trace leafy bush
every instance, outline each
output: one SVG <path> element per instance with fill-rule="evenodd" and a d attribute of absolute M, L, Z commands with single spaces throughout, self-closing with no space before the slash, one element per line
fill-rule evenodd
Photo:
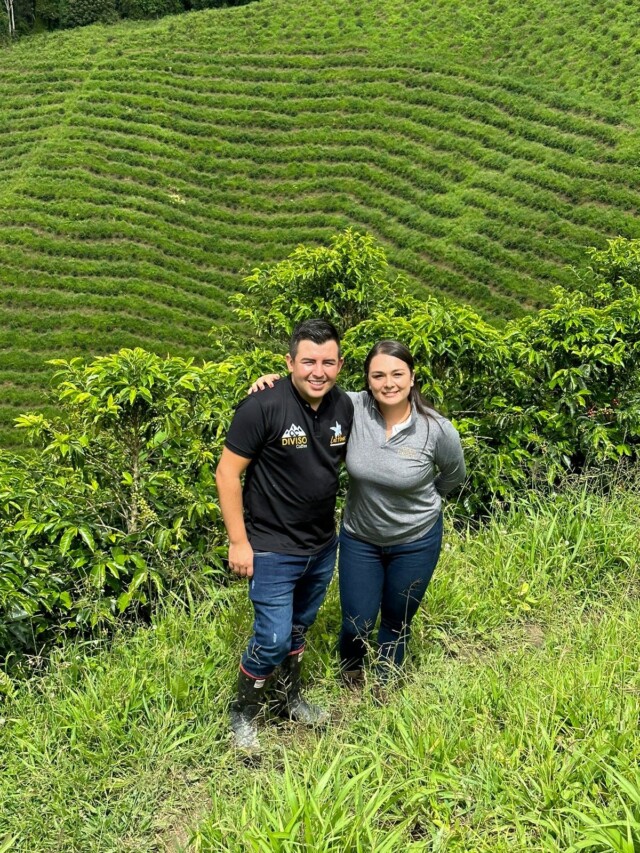
<path fill-rule="evenodd" d="M 56 27 L 60 24 L 61 12 L 61 7 L 65 0 L 35 0 L 35 13 L 36 19 L 42 22 L 47 28 L 52 29 Z"/>
<path fill-rule="evenodd" d="M 0 577 L 0 650 L 16 643 L 29 647 L 35 646 L 39 634 L 53 619 L 68 610 L 71 603 L 69 592 L 71 568 L 50 544 L 60 538 L 66 529 L 62 521 L 66 513 L 78 522 L 75 507 L 83 487 L 82 481 L 71 472 L 66 476 L 52 476 L 48 471 L 48 466 L 4 455 L 0 459 L 0 558 L 3 562 Z"/>
<path fill-rule="evenodd" d="M 566 473 L 596 465 L 603 471 L 625 459 L 637 461 L 640 442 L 640 291 L 631 283 L 637 266 L 638 243 L 611 241 L 609 253 L 591 253 L 596 264 L 582 275 L 580 291 L 556 290 L 554 306 L 509 324 L 502 332 L 487 324 L 470 308 L 448 301 L 414 299 L 397 278 L 392 285 L 385 279 L 386 257 L 372 237 L 349 230 L 334 237 L 329 248 L 298 247 L 286 261 L 254 271 L 246 280 L 249 295 L 237 297 L 238 312 L 253 328 L 252 344 L 226 337 L 219 341 L 221 360 L 197 365 L 191 360 L 157 356 L 138 348 L 84 363 L 80 359 L 54 362 L 59 368 L 52 402 L 61 415 L 53 421 L 40 414 L 24 414 L 17 421 L 36 449 L 31 459 L 0 457 L 0 550 L 4 568 L 0 581 L 0 650 L 13 644 L 34 645 L 53 625 L 84 630 L 106 625 L 121 612 L 147 613 L 160 593 L 184 587 L 195 572 L 214 572 L 221 567 L 225 538 L 212 474 L 234 406 L 257 375 L 279 369 L 293 323 L 312 315 L 323 315 L 341 327 L 346 361 L 341 383 L 350 390 L 363 388 L 362 364 L 369 347 L 380 338 L 398 338 L 416 354 L 418 379 L 425 393 L 459 427 L 470 476 L 459 505 L 468 513 L 486 512 L 495 500 L 512 503 L 531 482 L 556 484 Z"/>
<path fill-rule="evenodd" d="M 4 566 L 0 582 L 0 650 L 16 641 L 31 647 L 55 622 L 67 628 L 90 629 L 106 625 L 123 611 L 147 612 L 154 599 L 169 588 L 183 588 L 194 568 L 200 573 L 215 572 L 221 565 L 221 527 L 212 470 L 236 400 L 245 394 L 248 375 L 266 369 L 263 362 L 250 357 L 198 366 L 179 358 L 163 359 L 138 349 L 100 358 L 86 366 L 80 359 L 58 363 L 55 399 L 62 416 L 54 422 L 37 413 L 22 416 L 17 421 L 39 452 L 28 460 L 7 456 L 0 460 L 0 550 Z"/>
<path fill-rule="evenodd" d="M 184 6 L 181 0 L 117 0 L 117 9 L 121 17 L 125 18 L 140 19 L 145 19 L 158 18 L 170 14 L 178 13 L 184 11 Z"/>
<path fill-rule="evenodd" d="M 349 389 L 365 387 L 360 367 L 371 344 L 382 338 L 398 338 L 407 344 L 417 358 L 417 376 L 427 396 L 454 421 L 462 436 L 470 478 L 462 502 L 471 514 L 486 509 L 494 499 L 513 500 L 518 490 L 532 482 L 549 482 L 591 464 L 617 463 L 624 458 L 637 458 L 640 436 L 640 291 L 627 281 L 639 273 L 640 241 L 613 240 L 606 252 L 591 251 L 593 265 L 583 274 L 579 291 L 556 289 L 553 307 L 511 322 L 502 333 L 488 324 L 472 309 L 446 300 L 418 300 L 407 294 L 398 280 L 392 286 L 383 278 L 386 262 L 382 249 L 371 240 L 350 230 L 334 238 L 330 250 L 299 247 L 285 262 L 255 270 L 245 281 L 249 295 L 238 297 L 240 316 L 251 323 L 258 339 L 282 341 L 296 321 L 316 313 L 337 322 L 344 332 L 346 367 L 340 381 Z"/>
<path fill-rule="evenodd" d="M 98 22 L 113 22 L 118 18 L 115 0 L 60 0 L 60 20 L 61 26 L 68 28 L 83 26 Z"/>
<path fill-rule="evenodd" d="M 387 265 L 384 251 L 371 236 L 348 229 L 330 239 L 330 246 L 313 248 L 300 245 L 284 260 L 274 265 L 256 269 L 244 279 L 246 293 L 235 294 L 236 313 L 243 320 L 249 322 L 262 339 L 275 339 L 284 344 L 296 323 L 311 317 L 324 316 L 342 332 L 366 319 L 376 310 L 391 309 L 398 296 L 398 291 L 403 288 L 401 279 L 396 279 L 395 287 L 389 284 L 384 277 Z"/>
<path fill-rule="evenodd" d="M 611 285 L 617 285 L 623 281 L 636 286 L 640 286 L 640 240 L 631 240 L 620 237 L 607 241 L 607 249 L 601 251 L 591 247 L 588 251 L 591 261 L 590 273 L 597 278 L 601 277 Z"/>

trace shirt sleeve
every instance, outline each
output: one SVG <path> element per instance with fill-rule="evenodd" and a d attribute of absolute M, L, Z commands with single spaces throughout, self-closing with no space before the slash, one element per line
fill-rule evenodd
<path fill-rule="evenodd" d="M 237 408 L 225 439 L 225 447 L 240 456 L 250 459 L 256 458 L 264 446 L 267 438 L 266 420 L 264 410 L 258 395 L 251 395 L 242 400 Z"/>
<path fill-rule="evenodd" d="M 441 429 L 436 442 L 435 455 L 435 462 L 439 470 L 435 480 L 435 487 L 443 498 L 462 484 L 466 476 L 466 470 L 462 448 L 458 432 L 449 421 L 444 420 L 440 423 Z"/>

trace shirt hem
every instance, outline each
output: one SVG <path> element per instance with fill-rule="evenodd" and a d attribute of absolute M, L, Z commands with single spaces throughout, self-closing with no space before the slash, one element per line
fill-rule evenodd
<path fill-rule="evenodd" d="M 363 537 L 349 528 L 347 524 L 343 522 L 342 529 L 351 537 L 365 543 L 374 545 L 377 547 L 389 547 L 397 545 L 406 545 L 418 541 L 426 536 L 437 522 L 442 514 L 442 510 L 434 517 L 433 521 L 424 528 L 422 528 L 420 533 L 407 539 L 404 538 L 391 540 L 377 541 L 370 537 L 366 538 Z"/>
<path fill-rule="evenodd" d="M 284 549 L 273 544 L 254 543 L 251 539 L 251 535 L 249 533 L 249 541 L 254 552 L 267 552 L 285 556 L 293 556 L 300 557 L 316 555 L 336 542 L 338 535 L 334 532 L 332 537 L 322 544 L 311 548 L 289 549 Z"/>

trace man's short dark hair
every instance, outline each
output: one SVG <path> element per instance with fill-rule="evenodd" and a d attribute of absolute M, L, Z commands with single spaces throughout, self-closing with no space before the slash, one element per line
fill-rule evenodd
<path fill-rule="evenodd" d="M 291 336 L 289 348 L 289 353 L 292 359 L 295 359 L 300 341 L 305 340 L 309 340 L 318 345 L 334 340 L 338 346 L 338 354 L 340 358 L 340 337 L 336 328 L 329 322 L 325 320 L 316 318 L 303 321 L 296 325 Z"/>

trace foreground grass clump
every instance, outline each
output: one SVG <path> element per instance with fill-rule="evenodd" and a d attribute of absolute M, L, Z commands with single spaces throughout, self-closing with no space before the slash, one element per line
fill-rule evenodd
<path fill-rule="evenodd" d="M 110 642 L 69 643 L 30 677 L 2 679 L 3 704 L 0 731 L 0 836 L 5 850 L 72 851 L 336 851 L 560 851 L 584 849 L 625 851 L 615 832 L 637 831 L 640 688 L 637 667 L 640 637 L 637 515 L 640 505 L 639 489 L 620 485 L 608 497 L 578 485 L 547 499 L 523 495 L 518 506 L 497 516 L 476 533 L 447 530 L 447 546 L 426 603 L 417 620 L 406 684 L 379 705 L 367 685 L 362 694 L 346 693 L 337 685 L 334 641 L 340 619 L 335 586 L 313 632 L 309 657 L 310 692 L 332 709 L 333 723 L 323 734 L 265 722 L 260 731 L 266 755 L 262 766 L 252 770 L 237 763 L 226 738 L 226 706 L 233 691 L 238 655 L 251 623 L 243 584 L 211 587 L 205 602 L 169 605 L 150 628 L 128 629 Z"/>

